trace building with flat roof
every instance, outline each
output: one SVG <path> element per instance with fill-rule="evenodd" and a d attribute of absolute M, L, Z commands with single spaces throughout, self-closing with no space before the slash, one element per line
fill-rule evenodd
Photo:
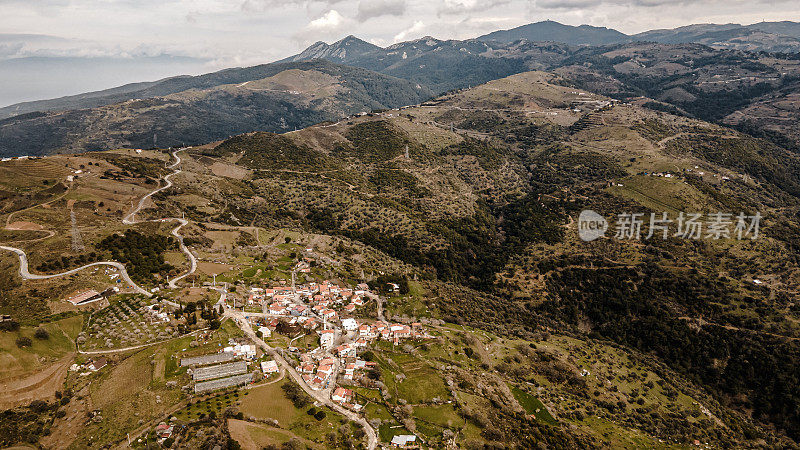
<path fill-rule="evenodd" d="M 194 357 L 182 358 L 180 362 L 181 367 L 193 366 L 198 365 L 196 366 L 208 365 L 231 361 L 236 357 L 233 353 L 225 352 L 221 353 L 203 355 Z"/>
<path fill-rule="evenodd" d="M 271 361 L 267 361 L 261 362 L 261 369 L 264 374 L 265 375 L 279 372 L 279 368 L 276 361 L 272 360 Z"/>
<path fill-rule="evenodd" d="M 102 299 L 103 297 L 100 293 L 94 290 L 87 290 L 71 297 L 66 300 L 75 305 L 79 305 L 88 303 L 96 301 Z"/>
<path fill-rule="evenodd" d="M 244 385 L 252 381 L 252 374 L 243 374 L 230 377 L 201 382 L 196 384 L 194 388 L 195 393 L 202 393 L 225 388 Z"/>
<path fill-rule="evenodd" d="M 391 445 L 395 447 L 407 448 L 411 446 L 415 446 L 417 438 L 415 435 L 395 435 L 391 441 Z"/>
<path fill-rule="evenodd" d="M 235 362 L 227 363 L 217 365 L 202 367 L 195 369 L 192 374 L 194 381 L 200 381 L 242 374 L 247 372 L 247 364 L 243 361 L 239 361 Z"/>

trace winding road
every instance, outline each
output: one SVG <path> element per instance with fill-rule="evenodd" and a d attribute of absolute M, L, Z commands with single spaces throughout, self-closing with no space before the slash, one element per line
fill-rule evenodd
<path fill-rule="evenodd" d="M 14 247 L 0 246 L 0 249 L 16 253 L 19 257 L 20 263 L 19 273 L 24 280 L 38 280 L 47 279 L 71 275 L 90 267 L 103 265 L 113 267 L 119 270 L 121 278 L 127 282 L 137 292 L 149 296 L 153 295 L 152 294 L 135 284 L 128 274 L 123 264 L 113 261 L 91 263 L 62 273 L 47 275 L 33 274 L 29 272 L 27 256 L 23 250 Z"/>
<path fill-rule="evenodd" d="M 165 185 L 150 192 L 141 198 L 137 206 L 122 220 L 123 224 L 130 225 L 146 222 L 154 222 L 175 221 L 180 222 L 178 226 L 172 230 L 171 234 L 177 238 L 181 251 L 186 254 L 190 264 L 189 270 L 184 274 L 175 278 L 168 283 L 170 288 L 177 288 L 176 283 L 196 271 L 197 261 L 195 257 L 185 245 L 183 237 L 179 234 L 179 230 L 189 222 L 182 218 L 169 218 L 146 221 L 136 221 L 135 216 L 143 207 L 147 200 L 155 194 L 172 187 L 171 177 L 181 172 L 180 166 L 181 158 L 176 154 L 185 148 L 181 148 L 172 152 L 175 162 L 168 167 L 174 171 L 163 177 Z M 24 250 L 15 247 L 5 246 L 0 246 L 0 250 L 4 250 L 16 253 L 20 261 L 19 274 L 25 280 L 39 280 L 67 276 L 71 275 L 88 268 L 98 266 L 110 266 L 119 270 L 121 278 L 138 293 L 148 296 L 153 296 L 150 292 L 139 286 L 131 279 L 124 265 L 115 261 L 108 261 L 91 263 L 80 267 L 56 274 L 43 275 L 30 273 L 27 256 Z"/>
<path fill-rule="evenodd" d="M 362 426 L 367 436 L 368 449 L 373 450 L 378 447 L 378 439 L 376 430 L 361 416 L 333 402 L 327 393 L 311 389 L 296 370 L 273 348 L 257 336 L 242 313 L 226 308 L 223 318 L 232 318 L 247 336 L 268 353 L 272 355 L 279 364 L 282 377 L 285 372 L 307 393 L 314 399 Z M 168 166 L 173 172 L 163 177 L 165 184 L 142 197 L 134 209 L 121 220 L 124 225 L 132 225 L 145 222 L 156 222 L 177 221 L 178 225 L 170 232 L 178 241 L 181 250 L 187 257 L 190 263 L 190 268 L 186 273 L 168 281 L 169 288 L 177 288 L 176 283 L 196 271 L 197 265 L 197 259 L 186 246 L 183 238 L 178 231 L 189 222 L 183 218 L 167 218 L 141 221 L 137 221 L 135 217 L 153 195 L 170 188 L 173 184 L 170 178 L 181 172 L 180 166 L 181 158 L 176 154 L 185 149 L 178 149 L 171 154 L 176 159 L 172 165 Z M 113 267 L 119 270 L 121 278 L 137 292 L 147 296 L 152 296 L 152 294 L 136 284 L 130 277 L 125 267 L 122 263 L 114 261 L 96 262 L 57 274 L 43 275 L 30 273 L 28 267 L 28 259 L 24 250 L 18 248 L 0 245 L 0 249 L 12 252 L 18 255 L 20 262 L 19 274 L 24 280 L 34 280 L 47 279 L 71 275 L 87 268 L 104 265 Z M 114 350 L 119 352 L 134 350 L 156 344 L 158 342 Z M 109 353 L 109 350 L 80 352 L 85 354 L 102 353 Z M 224 289 L 221 293 L 220 302 L 224 299 L 225 294 Z"/>

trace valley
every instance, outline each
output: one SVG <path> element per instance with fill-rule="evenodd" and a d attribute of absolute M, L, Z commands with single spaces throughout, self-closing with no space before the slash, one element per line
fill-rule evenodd
<path fill-rule="evenodd" d="M 796 367 L 800 334 L 797 306 L 798 155 L 770 139 L 615 98 L 604 89 L 588 89 L 560 70 L 524 72 L 393 108 L 374 108 L 283 133 L 251 132 L 191 147 L 112 150 L 7 160 L 0 163 L 3 221 L 0 288 L 0 372 L 10 393 L 35 386 L 32 396 L 5 395 L 0 444 L 69 448 L 172 448 L 304 446 L 315 448 L 377 448 L 408 437 L 425 448 L 478 448 L 512 442 L 519 447 L 789 447 L 797 445 Z M 588 208 L 611 220 L 621 213 L 744 212 L 763 216 L 759 238 L 616 240 L 612 234 L 588 243 L 579 237 L 579 213 Z M 299 90 L 327 86 L 330 78 L 305 74 Z M 271 89 L 281 79 L 224 88 Z M 87 303 L 68 301 L 85 292 L 99 294 Z M 280 75 L 299 83 L 295 72 Z"/>

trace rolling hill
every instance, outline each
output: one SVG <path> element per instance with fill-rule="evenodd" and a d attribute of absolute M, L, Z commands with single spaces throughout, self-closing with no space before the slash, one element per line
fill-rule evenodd
<path fill-rule="evenodd" d="M 212 217 L 228 224 L 255 223 L 268 228 L 293 227 L 359 241 L 411 266 L 437 300 L 412 312 L 524 338 L 546 329 L 597 339 L 651 355 L 726 406 L 723 414 L 742 435 L 725 437 L 742 445 L 754 436 L 769 439 L 798 439 L 796 398 L 787 394 L 800 384 L 794 373 L 800 335 L 793 298 L 798 286 L 794 214 L 800 204 L 800 161 L 796 153 L 731 129 L 637 106 L 611 103 L 609 98 L 582 90 L 559 76 L 531 71 L 444 96 L 417 107 L 350 118 L 329 126 L 317 126 L 282 135 L 250 134 L 194 151 L 198 160 L 240 165 L 254 172 L 247 194 L 226 194 L 225 207 Z M 579 210 L 590 208 L 609 218 L 622 211 L 658 212 L 699 211 L 760 211 L 766 218 L 762 239 L 751 241 L 662 239 L 628 241 L 611 238 L 588 244 L 577 239 L 574 222 Z M 204 180 L 187 189 L 220 205 L 222 200 Z M 621 414 L 644 428 L 648 411 L 622 405 Z M 695 423 L 704 439 L 712 439 L 711 421 Z M 474 291 L 491 297 L 476 303 Z M 209 220 L 209 216 L 196 212 L 193 220 Z M 760 426 L 778 427 L 773 435 Z"/>
<path fill-rule="evenodd" d="M 797 28 L 794 22 L 763 23 L 751 25 L 695 25 L 669 30 L 656 30 L 628 37 L 611 29 L 591 27 L 571 27 L 548 21 L 468 40 L 442 40 L 426 37 L 381 48 L 352 36 L 330 44 L 317 42 L 301 53 L 277 63 L 221 71 L 193 77 L 178 77 L 57 99 L 24 103 L 0 109 L 0 153 L 6 156 L 108 148 L 112 146 L 149 146 L 205 142 L 248 131 L 283 131 L 361 111 L 419 103 L 430 96 L 532 70 L 555 71 L 583 87 L 619 99 L 735 127 L 790 147 L 800 146 L 800 132 L 792 119 L 799 109 L 800 73 L 796 53 L 765 53 L 760 50 L 791 52 Z M 256 89 L 250 84 L 292 69 L 309 70 L 310 65 L 320 66 L 314 69 L 340 78 L 343 87 L 351 79 L 348 96 L 328 90 L 329 97 L 291 93 L 292 89 Z M 759 40 L 772 43 L 773 47 L 760 47 Z"/>
<path fill-rule="evenodd" d="M 251 130 L 284 131 L 358 112 L 418 103 L 432 95 L 431 91 L 407 81 L 357 68 L 320 61 L 259 66 L 246 69 L 233 69 L 197 77 L 183 77 L 60 100 L 46 105 L 53 111 L 35 112 L 8 117 L 0 122 L 0 154 L 5 156 L 20 155 L 39 155 L 57 152 L 77 152 L 118 147 L 151 147 L 157 145 L 169 146 L 212 141 Z M 80 107 L 63 111 L 59 108 Z"/>
<path fill-rule="evenodd" d="M 484 41 L 494 41 L 510 43 L 524 39 L 531 41 L 547 41 L 558 42 L 573 45 L 604 45 L 628 42 L 632 39 L 627 35 L 616 30 L 603 27 L 596 27 L 588 25 L 574 26 L 566 25 L 550 20 L 520 26 L 512 29 L 496 31 L 479 37 L 478 39 Z"/>
<path fill-rule="evenodd" d="M 787 21 L 779 22 L 762 22 L 749 25 L 731 24 L 695 24 L 669 29 L 650 30 L 632 35 L 628 35 L 612 29 L 587 25 L 571 26 L 548 20 L 529 24 L 507 30 L 500 30 L 479 37 L 478 40 L 510 43 L 524 39 L 530 41 L 547 41 L 578 45 L 598 46 L 638 42 L 653 42 L 665 44 L 680 44 L 695 43 L 707 45 L 719 49 L 729 49 L 778 53 L 800 53 L 800 23 Z"/>
<path fill-rule="evenodd" d="M 609 45 L 575 46 L 552 42 L 479 40 L 443 41 L 427 37 L 421 39 L 395 44 L 384 49 L 372 49 L 349 59 L 348 64 L 365 68 L 416 82 L 439 93 L 464 88 L 529 70 L 555 71 L 581 86 L 624 101 L 630 101 L 748 130 L 758 135 L 773 138 L 782 145 L 800 146 L 800 134 L 791 119 L 800 107 L 796 100 L 800 89 L 800 58 L 794 55 L 757 53 L 734 49 L 718 49 L 695 43 L 666 43 L 632 42 Z M 694 26 L 680 32 L 700 33 L 712 26 Z M 332 54 L 338 53 L 341 42 L 329 45 L 326 52 Z M 677 37 L 676 42 L 692 40 L 685 37 Z"/>
<path fill-rule="evenodd" d="M 216 275 L 237 287 L 230 294 L 247 295 L 249 287 L 291 280 L 290 266 L 313 251 L 318 257 L 311 275 L 348 282 L 397 280 L 409 291 L 386 295 L 384 314 L 389 320 L 426 323 L 436 334 L 436 341 L 400 347 L 386 342 L 369 347 L 370 357 L 379 367 L 373 387 L 355 386 L 367 406 L 362 413 L 389 440 L 393 429 L 410 430 L 435 447 L 450 439 L 473 449 L 505 442 L 527 449 L 543 442 L 557 448 L 652 447 L 706 445 L 710 447 L 793 447 L 800 440 L 797 367 L 800 362 L 800 312 L 794 299 L 800 286 L 800 222 L 800 158 L 796 152 L 731 128 L 630 103 L 584 89 L 560 74 L 529 71 L 439 96 L 418 105 L 354 115 L 285 133 L 251 132 L 186 150 L 174 187 L 154 195 L 142 218 L 186 217 L 185 240 L 208 268 L 194 280 L 199 284 Z M 37 235 L 23 244 L 36 267 L 72 266 L 102 248 L 107 236 L 126 229 L 119 223 L 130 201 L 153 187 L 169 156 L 162 151 L 113 151 L 2 162 L 2 210 L 28 229 L 4 230 L 3 243 Z M 620 239 L 612 233 L 590 243 L 579 239 L 577 220 L 587 208 L 615 223 L 620 212 L 642 213 L 644 236 L 652 214 L 739 212 L 764 215 L 758 239 L 676 237 L 677 221 L 666 238 Z M 174 363 L 156 363 L 142 377 L 121 399 L 103 398 L 103 422 L 86 421 L 84 412 L 53 423 L 51 435 L 82 444 L 103 430 L 119 440 L 138 426 L 128 411 L 131 398 L 161 397 L 157 411 L 178 407 L 185 396 L 164 382 L 184 379 Z M 54 298 L 76 286 L 102 284 L 107 276 L 88 273 L 51 282 L 15 280 L 15 256 L 3 253 L 0 310 L 26 319 L 25 334 L 64 306 Z M 190 346 L 188 337 L 115 358 L 103 382 L 124 383 L 127 369 Z M 292 83 L 292 90 L 341 89 L 321 71 L 301 77 L 289 71 L 251 83 L 261 90 Z M 234 410 L 219 423 L 201 416 L 192 426 L 223 429 L 237 419 L 259 425 L 252 399 L 229 400 L 247 414 L 238 419 Z M 69 207 L 74 210 L 87 247 L 83 252 L 71 249 Z M 68 187 L 52 182 L 82 166 L 90 172 Z M 170 228 L 158 222 L 139 225 L 140 233 L 166 236 Z M 161 289 L 160 294 L 181 302 L 190 295 L 187 290 Z M 318 438 L 308 427 L 283 427 L 305 438 Z M 45 222 L 55 233 L 48 238 L 34 228 Z M 282 405 L 302 419 L 307 410 Z M 60 431 L 80 422 L 74 437 Z M 187 264 L 165 251 L 175 265 Z M 185 421 L 187 408 L 174 414 Z M 218 346 L 216 335 L 204 345 Z"/>
<path fill-rule="evenodd" d="M 613 104 L 610 98 L 585 91 L 556 75 L 530 71 L 434 99 L 422 106 L 365 115 L 280 135 L 255 133 L 192 151 L 206 174 L 183 188 L 217 206 L 213 215 L 193 209 L 188 214 L 196 221 L 221 221 L 230 226 L 253 223 L 266 228 L 294 228 L 360 242 L 406 264 L 435 300 L 410 312 L 529 339 L 543 330 L 599 340 L 651 355 L 726 406 L 718 412 L 731 431 L 715 435 L 713 419 L 694 423 L 698 438 L 743 445 L 754 435 L 772 442 L 797 438 L 794 399 L 785 393 L 800 382 L 792 375 L 799 337 L 792 297 L 797 285 L 794 238 L 787 230 L 797 227 L 793 214 L 800 204 L 800 158 L 770 142 L 702 121 L 631 105 Z M 675 238 L 642 242 L 607 239 L 589 245 L 577 239 L 573 219 L 586 207 L 611 218 L 620 211 L 761 211 L 767 218 L 762 241 L 695 241 Z M 210 167 L 223 162 L 253 171 L 246 190 L 239 192 L 226 180 L 214 180 Z M 616 414 L 662 437 L 678 425 L 667 419 L 660 428 L 647 423 L 647 411 L 624 405 Z M 753 283 L 753 279 L 769 280 L 769 289 Z M 762 427 L 776 426 L 780 431 L 772 435 Z M 778 376 L 789 384 L 771 383 Z"/>

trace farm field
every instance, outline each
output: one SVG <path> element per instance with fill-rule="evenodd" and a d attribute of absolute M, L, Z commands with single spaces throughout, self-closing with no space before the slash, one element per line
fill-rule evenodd
<path fill-rule="evenodd" d="M 274 420 L 280 428 L 289 432 L 285 437 L 291 438 L 293 433 L 318 444 L 323 444 L 326 434 L 337 429 L 340 423 L 344 418 L 340 415 L 327 408 L 314 408 L 325 412 L 325 418 L 318 420 L 310 415 L 307 410 L 313 406 L 309 403 L 302 409 L 296 407 L 285 395 L 282 388 L 284 384 L 293 382 L 285 380 L 246 390 L 240 402 L 239 409 L 246 417 L 252 417 L 258 420 Z"/>
<path fill-rule="evenodd" d="M 122 296 L 111 305 L 92 314 L 82 335 L 86 341 L 81 344 L 85 350 L 96 350 L 132 347 L 177 336 L 177 331 L 150 313 L 147 307 L 147 302 L 137 297 Z"/>
<path fill-rule="evenodd" d="M 303 437 L 283 429 L 262 424 L 258 424 L 236 419 L 228 419 L 228 425 L 231 436 L 246 450 L 260 450 L 271 445 L 280 446 L 291 441 L 312 449 L 322 449 L 327 448 L 326 446 Z"/>

